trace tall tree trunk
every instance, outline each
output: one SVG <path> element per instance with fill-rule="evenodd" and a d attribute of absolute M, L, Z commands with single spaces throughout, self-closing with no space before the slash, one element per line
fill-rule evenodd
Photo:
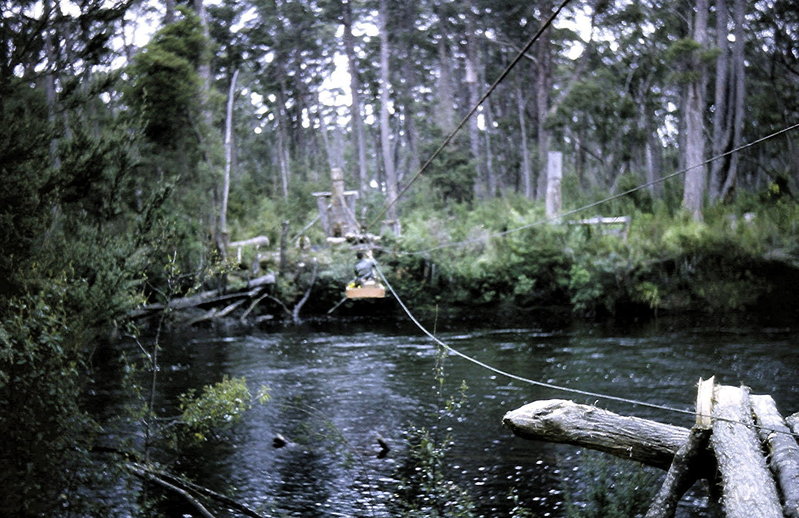
<path fill-rule="evenodd" d="M 210 44 L 210 33 L 207 18 L 207 14 L 204 5 L 203 0 L 194 0 L 195 10 L 200 21 L 205 42 L 203 54 L 199 62 L 198 71 L 201 82 L 201 89 L 200 91 L 203 121 L 206 126 L 205 131 L 208 131 L 212 124 L 213 117 L 210 107 L 209 102 L 211 86 L 211 79 L 210 54 L 204 50 Z"/>
<path fill-rule="evenodd" d="M 404 165 L 397 170 L 398 183 L 403 184 L 405 175 L 418 171 L 421 165 L 417 146 L 418 138 L 415 115 L 418 111 L 418 99 L 414 92 L 420 84 L 420 80 L 416 65 L 415 52 L 415 42 L 413 38 L 408 36 L 415 31 L 415 20 L 419 19 L 418 4 L 416 0 L 411 0 L 399 3 L 401 21 L 397 22 L 396 28 L 403 36 L 398 39 L 396 54 L 400 56 L 400 67 L 399 71 L 402 81 L 396 87 L 397 92 L 395 98 L 401 105 L 400 131 L 396 141 L 402 143 L 402 158 L 398 156 L 395 163 Z"/>
<path fill-rule="evenodd" d="M 340 149 L 335 149 L 330 137 L 328 128 L 321 109 L 323 105 L 322 101 L 318 100 L 315 115 L 319 125 L 319 135 L 322 141 L 327 159 L 327 163 L 328 169 L 339 168 L 343 169 L 344 165 L 340 159 L 342 157 Z M 314 181 L 320 181 L 319 172 L 314 172 Z M 334 136 L 336 147 L 340 143 L 338 138 Z M 338 131 L 338 125 L 336 124 L 336 131 Z"/>
<path fill-rule="evenodd" d="M 656 126 L 651 119 L 647 116 L 646 128 L 645 159 L 646 182 L 650 184 L 648 189 L 653 198 L 657 198 L 661 196 L 663 190 L 662 183 L 654 183 L 661 179 L 662 165 L 662 147 L 657 134 Z"/>
<path fill-rule="evenodd" d="M 551 82 L 551 29 L 547 28 L 540 36 L 537 49 L 538 61 L 536 82 L 537 119 L 538 167 L 538 183 L 536 195 L 536 199 L 543 199 L 547 191 L 547 174 L 548 168 L 547 164 L 549 149 L 549 131 L 546 124 L 549 108 L 549 101 Z M 551 12 L 552 8 L 551 0 L 541 1 L 541 19 Z"/>
<path fill-rule="evenodd" d="M 520 168 L 520 176 L 523 195 L 528 199 L 534 199 L 534 193 L 532 173 L 530 164 L 528 143 L 527 128 L 525 112 L 525 100 L 521 85 L 517 89 L 517 107 L 520 131 L 520 151 L 521 155 Z"/>
<path fill-rule="evenodd" d="M 48 120 L 55 130 L 57 125 L 56 106 L 56 70 L 58 70 L 58 61 L 55 47 L 53 43 L 54 35 L 56 29 L 47 24 L 45 29 L 44 44 L 45 55 L 47 60 L 47 71 L 43 76 L 43 82 L 45 97 L 48 109 Z M 58 153 L 58 131 L 54 131 L 53 136 L 50 141 L 50 165 L 56 169 L 60 168 L 60 160 Z M 43 17 L 54 19 L 54 9 L 50 0 L 45 0 Z"/>
<path fill-rule="evenodd" d="M 693 38 L 699 45 L 699 50 L 693 54 L 691 69 L 698 71 L 697 78 L 687 85 L 686 112 L 686 137 L 684 153 L 686 167 L 691 169 L 686 172 L 684 183 L 683 206 L 692 216 L 695 221 L 702 221 L 702 208 L 707 178 L 706 165 L 701 165 L 705 158 L 704 114 L 705 102 L 706 68 L 697 54 L 706 49 L 707 34 L 708 4 L 707 0 L 696 0 L 693 33 Z"/>
<path fill-rule="evenodd" d="M 728 12 L 726 0 L 716 0 L 716 44 L 718 55 L 716 59 L 716 72 L 714 92 L 713 134 L 712 147 L 712 156 L 717 156 L 723 153 L 729 141 L 730 135 L 730 129 L 727 124 L 729 71 L 729 56 L 727 34 Z M 720 194 L 723 180 L 721 172 L 727 160 L 721 159 L 710 163 L 709 194 L 711 200 L 716 201 Z"/>
<path fill-rule="evenodd" d="M 345 0 L 343 4 L 344 43 L 350 76 L 351 102 L 350 110 L 352 121 L 352 130 L 357 157 L 357 165 L 360 193 L 365 193 L 369 183 L 366 153 L 366 144 L 364 132 L 364 124 L 361 112 L 359 69 L 354 44 L 354 36 L 352 32 L 352 8 L 350 0 Z"/>
<path fill-rule="evenodd" d="M 483 104 L 486 127 L 484 134 L 484 140 L 486 181 L 487 197 L 495 197 L 498 193 L 498 182 L 496 173 L 494 169 L 494 160 L 491 143 L 491 138 L 493 131 L 493 114 L 490 101 L 487 99 Z"/>
<path fill-rule="evenodd" d="M 734 34 L 736 39 L 733 49 L 734 100 L 733 113 L 734 114 L 732 149 L 742 146 L 745 111 L 745 58 L 744 54 L 745 42 L 745 36 L 744 29 L 746 4 L 745 0 L 734 0 L 734 21 L 735 25 Z M 729 169 L 722 187 L 720 196 L 725 199 L 731 194 L 737 180 L 739 157 L 738 153 L 733 153 L 730 160 Z"/>
<path fill-rule="evenodd" d="M 227 226 L 227 213 L 230 184 L 230 180 L 233 158 L 233 111 L 236 92 L 236 86 L 239 73 L 239 69 L 236 69 L 231 79 L 228 95 L 226 110 L 224 146 L 225 154 L 225 163 L 221 201 L 219 220 L 219 229 L 217 241 L 217 247 L 221 257 L 226 258 L 227 245 L 229 241 L 229 236 Z"/>
<path fill-rule="evenodd" d="M 390 52 L 387 23 L 388 11 L 388 0 L 380 0 L 379 7 L 380 66 L 380 125 L 381 145 L 386 181 L 386 190 L 388 207 L 387 214 L 395 233 L 399 231 L 396 202 L 398 191 L 398 187 L 391 142 L 391 130 L 389 122 L 389 111 L 390 75 L 389 62 Z"/>
<path fill-rule="evenodd" d="M 443 15 L 439 12 L 440 37 L 437 45 L 438 55 L 439 74 L 437 82 L 435 117 L 436 123 L 443 133 L 447 134 L 454 128 L 455 124 L 454 97 L 452 79 L 452 60 L 449 49 L 448 30 L 449 25 Z"/>
<path fill-rule="evenodd" d="M 287 133 L 288 117 L 286 106 L 285 86 L 281 81 L 281 86 L 277 93 L 277 108 L 275 112 L 277 117 L 277 156 L 280 175 L 280 181 L 281 193 L 284 199 L 288 199 L 290 178 L 289 147 L 289 138 Z"/>
<path fill-rule="evenodd" d="M 478 70 L 476 40 L 473 33 L 474 29 L 471 20 L 471 16 L 467 15 L 469 20 L 467 24 L 467 50 L 465 58 L 465 80 L 468 90 L 468 109 L 476 105 L 480 97 L 478 89 Z M 485 196 L 484 173 L 483 162 L 481 154 L 480 137 L 478 121 L 481 112 L 477 111 L 469 120 L 469 133 L 470 151 L 476 174 L 473 187 L 475 198 L 481 199 Z"/>

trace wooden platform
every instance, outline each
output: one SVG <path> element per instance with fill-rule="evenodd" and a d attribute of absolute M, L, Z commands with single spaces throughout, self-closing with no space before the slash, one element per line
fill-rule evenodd
<path fill-rule="evenodd" d="M 386 295 L 386 291 L 384 286 L 380 284 L 373 284 L 371 285 L 366 285 L 358 287 L 347 287 L 345 292 L 346 298 L 352 299 L 373 298 L 384 298 Z"/>

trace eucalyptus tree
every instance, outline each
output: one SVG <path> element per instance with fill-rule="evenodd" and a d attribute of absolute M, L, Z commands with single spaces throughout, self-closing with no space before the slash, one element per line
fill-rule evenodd
<path fill-rule="evenodd" d="M 433 71 L 434 50 L 431 30 L 433 13 L 429 3 L 416 0 L 403 0 L 390 3 L 393 22 L 392 31 L 394 42 L 392 60 L 394 64 L 395 76 L 392 86 L 396 97 L 394 134 L 397 138 L 397 148 L 395 152 L 398 169 L 398 182 L 403 183 L 403 178 L 410 173 L 415 173 L 421 165 L 420 142 L 424 137 L 420 132 L 430 114 L 431 104 L 430 95 L 434 90 Z"/>
<path fill-rule="evenodd" d="M 707 0 L 696 0 L 693 10 L 691 33 L 692 43 L 695 47 L 689 59 L 687 72 L 690 76 L 685 87 L 685 139 L 682 151 L 687 170 L 684 183 L 683 206 L 695 220 L 701 220 L 703 203 L 707 180 L 707 169 L 705 163 L 705 116 L 706 106 L 707 68 L 700 53 L 707 51 L 709 6 Z"/>
<path fill-rule="evenodd" d="M 348 64 L 348 70 L 350 78 L 351 106 L 350 104 L 351 130 L 355 152 L 358 175 L 359 189 L 363 196 L 366 192 L 369 181 L 366 152 L 367 147 L 363 116 L 362 114 L 363 104 L 361 97 L 361 89 L 360 68 L 364 62 L 359 59 L 356 51 L 355 38 L 353 31 L 353 1 L 345 0 L 342 4 L 343 44 Z"/>
<path fill-rule="evenodd" d="M 389 118 L 391 83 L 390 64 L 391 48 L 389 36 L 389 5 L 387 0 L 380 0 L 378 18 L 380 42 L 380 106 L 379 110 L 380 138 L 380 145 L 385 176 L 387 211 L 388 220 L 395 233 L 399 232 L 399 224 L 397 215 L 398 189 L 398 183 L 394 153 L 394 145 L 392 141 L 391 130 Z"/>
<path fill-rule="evenodd" d="M 437 79 L 435 87 L 435 103 L 433 111 L 435 124 L 442 133 L 446 134 L 453 130 L 456 124 L 455 99 L 456 84 L 455 73 L 456 64 L 454 58 L 453 40 L 456 39 L 452 33 L 451 27 L 453 22 L 455 7 L 453 2 L 434 2 L 433 11 L 435 18 L 434 25 L 431 26 L 432 38 L 436 45 L 436 57 L 434 66 L 437 70 Z"/>
<path fill-rule="evenodd" d="M 614 189 L 626 173 L 637 182 L 645 180 L 651 183 L 650 193 L 659 194 L 657 181 L 660 174 L 664 145 L 660 136 L 670 116 L 666 107 L 677 99 L 667 79 L 669 71 L 663 57 L 670 45 L 672 17 L 655 4 L 640 3 L 596 4 L 591 13 L 591 34 L 567 84 L 560 88 L 554 121 L 558 137 L 574 156 L 574 166 L 580 185 L 584 188 Z"/>
<path fill-rule="evenodd" d="M 734 0 L 734 12 L 733 19 L 735 40 L 731 54 L 731 71 L 729 85 L 716 83 L 720 89 L 726 88 L 729 98 L 726 104 L 728 110 L 723 110 L 720 105 L 715 108 L 722 113 L 727 112 L 724 122 L 718 121 L 720 125 L 724 125 L 723 129 L 714 127 L 714 156 L 736 149 L 743 143 L 743 132 L 746 115 L 745 110 L 746 85 L 745 72 L 745 26 L 746 4 L 745 0 Z M 711 196 L 727 197 L 736 185 L 740 156 L 737 152 L 732 154 L 726 173 L 722 169 L 721 174 L 711 175 Z M 731 139 L 722 137 L 715 138 L 715 134 L 731 135 Z M 717 31 L 726 32 L 721 25 L 717 23 Z M 725 8 L 722 1 L 717 8 L 718 11 Z M 725 140 L 730 142 L 725 149 Z M 718 93 L 718 99 L 724 94 Z M 722 54 L 721 47 L 718 53 Z"/>

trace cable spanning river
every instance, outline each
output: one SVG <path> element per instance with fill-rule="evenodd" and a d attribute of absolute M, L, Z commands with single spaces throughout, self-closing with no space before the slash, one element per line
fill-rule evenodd
<path fill-rule="evenodd" d="M 448 435 L 453 443 L 447 454 L 445 476 L 470 494 L 480 516 L 509 516 L 515 500 L 538 516 L 565 516 L 567 500 L 577 506 L 586 505 L 586 486 L 596 471 L 585 467 L 599 458 L 574 447 L 533 442 L 513 437 L 500 423 L 503 413 L 536 399 L 563 398 L 597 405 L 622 413 L 690 427 L 691 416 L 609 401 L 597 401 L 505 379 L 451 354 L 442 357 L 436 345 L 413 328 L 367 322 L 313 324 L 244 334 L 213 332 L 174 335 L 162 340 L 159 402 L 165 413 L 175 412 L 177 394 L 228 377 L 244 376 L 252 389 L 267 385 L 272 401 L 256 407 L 220 441 L 210 441 L 178 458 L 178 467 L 200 484 L 228 493 L 268 516 L 392 516 L 391 503 L 408 446 L 403 433 L 414 426 L 431 428 L 440 442 Z M 771 394 L 784 415 L 799 411 L 799 387 L 793 383 L 799 370 L 799 333 L 789 327 L 707 326 L 671 319 L 623 329 L 587 325 L 552 331 L 539 328 L 440 330 L 437 336 L 456 349 L 507 372 L 553 384 L 691 410 L 698 378 L 716 375 L 720 384 L 748 384 L 754 393 Z M 682 516 L 703 516 L 703 491 L 693 490 L 680 511 Z M 450 397 L 459 397 L 461 383 L 465 382 L 464 404 L 451 416 L 442 411 Z M 273 448 L 273 438 L 279 434 L 290 442 L 285 448 Z M 635 465 L 613 463 L 608 471 L 637 470 Z M 443 364 L 444 384 L 439 388 L 436 365 Z M 378 436 L 392 449 L 381 457 Z M 191 507 L 172 510 L 191 517 Z"/>

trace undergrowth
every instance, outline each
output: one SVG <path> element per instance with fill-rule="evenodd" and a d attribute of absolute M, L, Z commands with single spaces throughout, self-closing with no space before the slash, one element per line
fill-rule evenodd
<path fill-rule="evenodd" d="M 391 257 L 392 277 L 406 298 L 420 306 L 442 300 L 455 307 L 511 306 L 518 312 L 544 306 L 567 306 L 580 316 L 614 315 L 622 310 L 646 313 L 695 310 L 713 313 L 749 309 L 765 296 L 781 291 L 780 279 L 773 271 L 774 264 L 799 270 L 799 209 L 796 203 L 760 204 L 757 211 L 747 211 L 748 204 L 708 209 L 704 222 L 695 222 L 681 212 L 673 213 L 663 205 L 655 205 L 651 212 L 632 211 L 629 232 L 568 222 L 546 223 L 541 206 L 513 199 L 488 202 L 473 207 L 463 204 L 444 211 L 420 210 L 405 216 L 404 234 L 389 245 L 403 253 Z"/>

